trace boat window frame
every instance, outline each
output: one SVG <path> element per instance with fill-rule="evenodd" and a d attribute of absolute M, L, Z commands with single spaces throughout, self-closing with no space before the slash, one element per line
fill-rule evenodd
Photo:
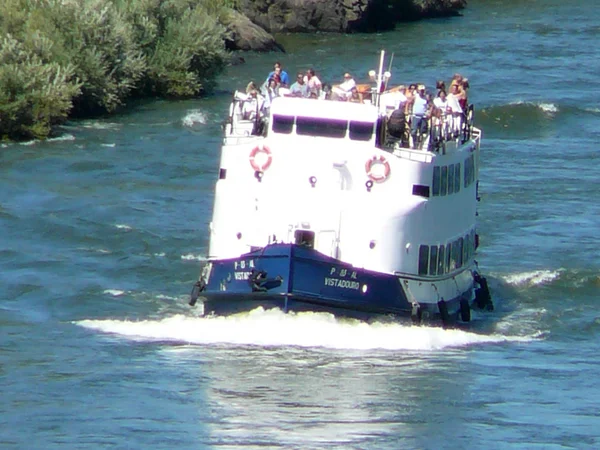
<path fill-rule="evenodd" d="M 446 166 L 442 166 L 441 170 L 440 187 L 440 196 L 444 196 L 447 195 L 447 189 L 448 171 L 448 167 Z"/>
<path fill-rule="evenodd" d="M 434 166 L 433 169 L 432 190 L 432 196 L 440 196 L 441 171 L 441 166 Z"/>
<path fill-rule="evenodd" d="M 428 275 L 429 261 L 429 245 L 419 245 L 418 264 L 418 275 Z"/>
<path fill-rule="evenodd" d="M 442 276 L 445 272 L 445 246 L 446 245 L 442 244 L 439 246 L 438 253 L 438 269 L 437 274 Z"/>
<path fill-rule="evenodd" d="M 293 116 L 281 114 L 274 114 L 272 120 L 272 124 L 271 128 L 274 133 L 279 134 L 292 134 L 294 131 L 294 127 L 296 123 L 296 116 Z M 291 126 L 289 127 L 289 131 L 282 131 L 277 129 L 278 124 L 280 118 L 291 119 Z"/>
<path fill-rule="evenodd" d="M 448 167 L 447 171 L 448 175 L 448 182 L 447 191 L 448 195 L 450 195 L 454 193 L 454 176 L 455 172 L 454 168 L 454 164 L 450 164 Z"/>
<path fill-rule="evenodd" d="M 434 276 L 438 274 L 438 246 L 436 245 L 430 247 L 429 256 L 429 275 L 434 275 Z"/>
<path fill-rule="evenodd" d="M 301 136 L 320 137 L 338 139 L 342 139 L 347 137 L 349 120 L 345 119 L 340 119 L 322 118 L 303 116 L 296 116 L 296 135 Z"/>
<path fill-rule="evenodd" d="M 348 136 L 350 140 L 367 142 L 372 140 L 375 132 L 375 122 L 371 122 L 355 120 L 348 120 Z M 354 136 L 367 136 L 367 133 L 357 133 L 352 129 L 355 127 L 365 126 L 365 131 L 369 125 L 370 127 L 370 132 L 368 135 L 368 139 L 362 138 L 357 138 Z"/>

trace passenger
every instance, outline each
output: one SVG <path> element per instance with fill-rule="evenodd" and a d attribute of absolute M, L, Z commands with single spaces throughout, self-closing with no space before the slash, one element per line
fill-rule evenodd
<path fill-rule="evenodd" d="M 464 113 L 466 112 L 468 104 L 468 98 L 467 91 L 469 87 L 469 83 L 467 78 L 463 78 L 462 82 L 459 86 L 459 104 L 461 107 Z"/>
<path fill-rule="evenodd" d="M 427 130 L 427 122 L 428 104 L 425 91 L 425 85 L 419 85 L 417 89 L 417 93 L 414 97 L 412 108 L 411 127 L 411 134 L 413 141 L 413 148 L 419 148 L 425 137 Z"/>
<path fill-rule="evenodd" d="M 437 138 L 445 139 L 447 135 L 447 114 L 449 110 L 448 106 L 447 97 L 445 90 L 439 90 L 438 95 L 433 101 L 432 124 L 433 131 L 435 132 Z"/>
<path fill-rule="evenodd" d="M 349 102 L 358 103 L 363 103 L 363 99 L 362 94 L 359 93 L 358 89 L 356 86 L 352 87 L 350 91 L 350 95 L 348 99 Z"/>
<path fill-rule="evenodd" d="M 258 94 L 258 90 L 253 90 L 248 93 L 248 98 L 244 103 L 242 109 L 242 119 L 247 120 L 254 120 L 260 113 L 264 105 L 264 98 Z"/>
<path fill-rule="evenodd" d="M 314 69 L 311 68 L 307 70 L 304 80 L 307 85 L 308 90 L 310 98 L 320 98 L 322 86 L 322 83 L 316 75 Z M 312 96 L 316 93 L 316 97 Z"/>
<path fill-rule="evenodd" d="M 304 80 L 304 76 L 300 71 L 297 75 L 296 82 L 291 85 L 290 90 L 290 96 L 297 97 L 308 97 L 308 87 Z"/>
<path fill-rule="evenodd" d="M 344 100 L 342 101 L 348 100 L 351 96 L 351 92 L 352 88 L 356 87 L 356 83 L 350 73 L 344 73 L 344 81 L 340 84 L 333 87 L 332 91 L 334 95 L 334 99 Z"/>
<path fill-rule="evenodd" d="M 406 99 L 407 97 L 405 114 L 409 117 L 411 116 L 412 112 L 412 108 L 416 94 L 416 90 L 417 86 L 416 84 L 412 83 L 405 92 Z"/>
<path fill-rule="evenodd" d="M 461 126 L 462 122 L 463 110 L 460 105 L 459 101 L 460 97 L 458 90 L 458 84 L 453 81 L 450 88 L 450 92 L 447 97 L 447 101 L 449 113 L 452 117 L 451 124 L 451 131 L 454 136 L 458 136 Z"/>
<path fill-rule="evenodd" d="M 267 86 L 264 92 L 265 98 L 264 107 L 269 109 L 272 103 L 273 99 L 279 96 L 279 85 L 276 78 L 274 76 L 268 80 Z"/>
<path fill-rule="evenodd" d="M 248 94 L 253 91 L 258 91 L 258 89 L 254 81 L 250 81 L 247 86 L 246 89 L 246 94 Z"/>
<path fill-rule="evenodd" d="M 288 87 L 290 85 L 289 82 L 289 77 L 286 71 L 284 71 L 282 66 L 280 62 L 276 61 L 274 64 L 274 70 L 270 72 L 266 80 L 267 82 L 270 78 L 274 77 L 275 74 L 279 75 L 280 79 L 280 84 L 284 85 L 284 87 Z"/>
<path fill-rule="evenodd" d="M 434 99 L 433 103 L 435 107 L 439 110 L 441 116 L 445 116 L 447 112 L 448 108 L 447 96 L 445 90 L 441 90 L 438 92 L 438 96 Z"/>

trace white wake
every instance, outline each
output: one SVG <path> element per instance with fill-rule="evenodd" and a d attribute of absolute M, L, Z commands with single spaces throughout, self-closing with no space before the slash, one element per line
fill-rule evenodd
<path fill-rule="evenodd" d="M 105 333 L 115 334 L 138 341 L 167 341 L 200 345 L 220 344 L 270 346 L 320 347 L 338 349 L 434 350 L 488 343 L 521 342 L 533 341 L 536 337 L 506 336 L 497 334 L 483 335 L 459 329 L 444 329 L 440 327 L 415 326 L 392 323 L 369 323 L 353 320 L 341 320 L 328 313 L 292 313 L 286 314 L 279 310 L 265 310 L 258 308 L 250 312 L 227 317 L 209 317 L 205 318 L 177 315 L 157 320 L 132 321 L 124 320 L 83 320 L 74 323 L 80 326 Z"/>

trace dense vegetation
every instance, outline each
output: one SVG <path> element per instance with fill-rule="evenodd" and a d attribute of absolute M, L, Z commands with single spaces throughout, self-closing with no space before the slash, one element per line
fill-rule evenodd
<path fill-rule="evenodd" d="M 44 138 L 50 134 L 53 126 L 64 121 L 70 116 L 79 117 L 113 112 L 129 98 L 136 96 L 187 97 L 202 94 L 214 87 L 215 80 L 225 65 L 226 57 L 224 42 L 226 30 L 218 21 L 232 4 L 230 0 L 0 0 L 0 139 Z"/>

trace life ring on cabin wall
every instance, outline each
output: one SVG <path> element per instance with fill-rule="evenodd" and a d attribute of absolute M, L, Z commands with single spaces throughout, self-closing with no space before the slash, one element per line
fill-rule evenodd
<path fill-rule="evenodd" d="M 383 156 L 374 156 L 366 162 L 365 169 L 368 176 L 372 181 L 379 183 L 384 182 L 388 177 L 390 173 L 390 166 L 388 160 Z"/>
<path fill-rule="evenodd" d="M 260 145 L 255 147 L 254 147 L 249 156 L 249 160 L 252 167 L 255 171 L 259 172 L 263 172 L 268 169 L 272 162 L 272 157 L 270 149 L 265 145 Z"/>

